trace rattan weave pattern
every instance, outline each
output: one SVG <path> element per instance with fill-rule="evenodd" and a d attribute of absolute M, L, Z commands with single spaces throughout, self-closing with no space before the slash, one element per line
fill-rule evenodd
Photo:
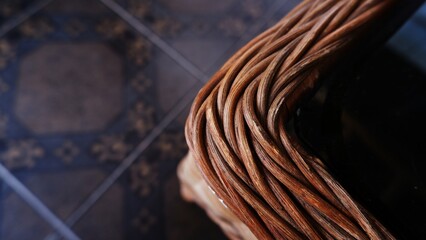
<path fill-rule="evenodd" d="M 321 160 L 304 149 L 298 141 L 297 136 L 289 130 L 293 114 L 303 98 L 314 90 L 319 80 L 358 38 L 367 26 L 377 18 L 392 4 L 392 0 L 334 0 L 320 1 L 308 0 L 303 2 L 274 26 L 258 36 L 237 52 L 212 78 L 200 91 L 193 104 L 186 126 L 186 136 L 190 151 L 207 183 L 232 213 L 240 219 L 258 239 L 390 239 L 394 238 L 375 218 L 359 205 L 331 175 Z"/>

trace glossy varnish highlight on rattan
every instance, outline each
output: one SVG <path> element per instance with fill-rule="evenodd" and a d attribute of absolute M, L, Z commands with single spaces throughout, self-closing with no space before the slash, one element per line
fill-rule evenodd
<path fill-rule="evenodd" d="M 312 92 L 323 74 L 328 71 L 365 32 L 366 28 L 386 11 L 395 2 L 390 0 L 369 0 L 315 1 L 309 0 L 303 2 L 274 26 L 258 36 L 237 52 L 212 78 L 200 91 L 193 104 L 186 126 L 186 136 L 190 149 L 188 157 L 181 165 L 179 171 L 184 197 L 200 204 L 231 238 L 238 239 L 256 238 L 261 239 L 395 239 L 370 213 L 355 201 L 331 175 L 321 160 L 304 149 L 291 129 L 292 116 L 304 97 Z"/>

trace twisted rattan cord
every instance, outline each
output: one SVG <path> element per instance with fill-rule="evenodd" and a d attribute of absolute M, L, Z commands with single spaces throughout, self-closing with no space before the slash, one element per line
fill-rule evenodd
<path fill-rule="evenodd" d="M 392 4 L 392 0 L 365 0 L 317 1 L 311 0 L 303 2 L 277 24 L 250 42 L 234 55 L 213 77 L 199 93 L 194 102 L 186 127 L 186 136 L 191 151 L 206 181 L 232 212 L 244 222 L 258 239 L 299 239 L 303 238 L 316 239 L 394 239 L 389 232 L 351 197 L 328 172 L 322 161 L 303 149 L 295 136 L 291 136 L 286 127 L 294 111 L 305 94 L 312 91 L 320 76 L 354 39 L 362 32 L 359 30 L 378 17 L 387 6 Z"/>

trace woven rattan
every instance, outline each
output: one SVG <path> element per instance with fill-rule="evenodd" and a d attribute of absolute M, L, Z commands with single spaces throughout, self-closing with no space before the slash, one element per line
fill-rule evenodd
<path fill-rule="evenodd" d="M 216 198 L 214 210 L 207 211 L 214 220 L 219 223 L 231 238 L 286 239 L 393 239 L 392 235 L 369 213 L 353 199 L 331 175 L 323 162 L 305 149 L 291 129 L 292 117 L 303 99 L 315 89 L 321 76 L 331 71 L 335 63 L 344 57 L 348 49 L 365 33 L 368 26 L 378 18 L 394 3 L 390 0 L 363 0 L 319 1 L 309 0 L 301 3 L 274 26 L 258 36 L 237 52 L 212 78 L 200 91 L 193 104 L 186 126 L 186 136 L 190 149 L 189 161 L 194 161 L 199 168 L 181 167 L 180 178 L 184 179 L 186 174 L 198 175 L 192 171 L 199 171 Z M 191 198 L 208 209 L 210 200 L 194 199 L 188 191 L 198 191 L 190 180 L 184 180 L 184 197 Z M 198 196 L 207 196 L 206 186 Z"/>

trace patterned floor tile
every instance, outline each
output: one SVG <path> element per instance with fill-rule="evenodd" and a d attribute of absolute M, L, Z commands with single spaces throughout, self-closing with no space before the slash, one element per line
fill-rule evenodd
<path fill-rule="evenodd" d="M 74 226 L 74 230 L 84 239 L 178 239 L 225 239 L 219 228 L 211 222 L 203 211 L 195 205 L 182 200 L 180 196 L 179 185 L 175 170 L 178 163 L 188 150 L 184 139 L 183 128 L 179 122 L 174 122 L 168 127 L 122 176 L 80 221 Z M 113 234 L 106 234 L 109 230 L 114 230 Z M 108 209 L 113 205 L 115 209 Z M 208 231 L 208 238 L 205 237 Z M 105 232 L 106 228 L 110 229 Z"/>
<path fill-rule="evenodd" d="M 278 1 L 269 3 L 269 8 L 265 9 L 263 15 L 251 24 L 250 28 L 242 34 L 240 38 L 231 44 L 225 51 L 221 52 L 220 57 L 216 59 L 210 67 L 205 70 L 210 75 L 214 74 L 234 53 L 251 40 L 256 36 L 261 33 L 269 27 L 275 24 L 287 13 L 295 6 L 301 1 L 297 0 L 287 0 L 285 1 Z"/>
<path fill-rule="evenodd" d="M 224 53 L 228 49 L 257 21 L 261 18 L 276 1 L 274 0 L 263 1 L 249 0 L 235 0 L 227 1 L 223 0 L 215 1 L 204 0 L 200 1 L 179 0 L 165 1 L 167 0 L 158 1 L 118 0 L 116 1 L 155 33 L 164 39 L 172 46 L 203 71 L 207 71 Z"/>
<path fill-rule="evenodd" d="M 58 0 L 20 25 L 0 40 L 0 162 L 6 166 L 60 218 L 66 219 L 79 205 L 153 129 L 197 80 L 184 70 L 174 61 L 97 1 L 78 1 L 74 2 Z"/>

